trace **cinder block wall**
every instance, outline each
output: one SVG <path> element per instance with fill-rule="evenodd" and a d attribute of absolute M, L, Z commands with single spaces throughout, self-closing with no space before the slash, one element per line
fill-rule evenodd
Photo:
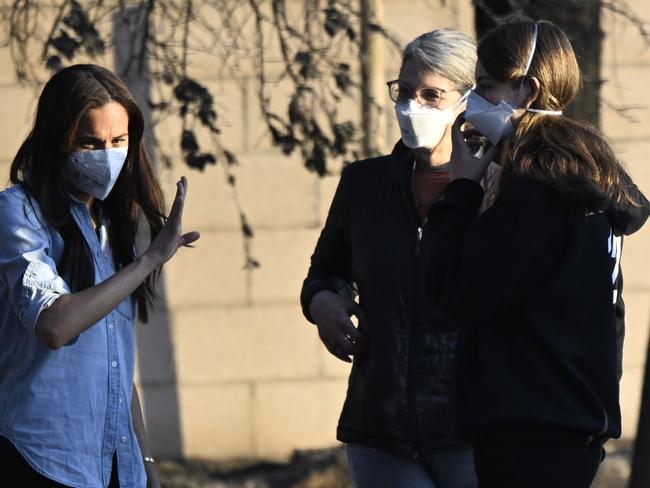
<path fill-rule="evenodd" d="M 271 147 L 255 98 L 256 82 L 245 69 L 237 79 L 216 78 L 209 63 L 197 56 L 191 73 L 215 90 L 225 143 L 240 157 L 240 165 L 234 168 L 240 200 L 256 234 L 251 249 L 263 267 L 254 271 L 243 271 L 244 255 L 238 215 L 222 166 L 210 167 L 201 173 L 184 168 L 178 149 L 179 124 L 171 119 L 156 127 L 164 148 L 176 157 L 173 168 L 159 170 L 170 202 L 176 179 L 183 173 L 190 177 L 190 192 L 186 207 L 185 229 L 199 229 L 203 235 L 195 249 L 185 249 L 165 268 L 164 285 L 165 303 L 158 307 L 150 324 L 139 326 L 138 381 L 155 454 L 161 457 L 193 457 L 228 459 L 254 457 L 284 459 L 295 449 L 336 446 L 335 427 L 345 392 L 349 366 L 331 357 L 320 344 L 315 329 L 302 318 L 298 302 L 299 289 L 338 180 L 338 173 L 321 179 L 306 171 L 298 157 L 285 158 Z M 631 173 L 646 192 L 650 194 L 650 171 L 645 159 L 650 151 L 650 98 L 644 85 L 650 74 L 650 49 L 645 48 L 636 31 L 619 17 L 605 13 L 604 99 L 607 104 L 636 107 L 626 112 L 638 120 L 624 120 L 607 106 L 603 106 L 603 128 Z M 621 397 L 626 438 L 635 434 L 650 318 L 650 280 L 646 251 L 650 242 L 650 227 L 626 242 L 624 256 L 628 326 Z M 448 0 L 443 7 L 436 2 L 384 1 L 386 26 L 405 41 L 436 27 L 450 26 L 473 32 L 473 15 L 470 0 Z M 31 123 L 37 91 L 19 86 L 11 71 L 3 69 L 0 75 L 0 172 L 1 185 L 8 179 L 8 165 Z M 399 137 L 390 104 L 386 112 L 386 151 Z M 627 2 L 640 17 L 650 22 L 650 9 L 643 0 Z M 391 55 L 386 61 L 386 79 L 396 78 L 399 59 Z M 350 100 L 344 110 L 358 120 L 359 100 Z M 10 67 L 7 49 L 0 50 L 0 64 Z M 288 95 L 279 90 L 272 95 L 279 104 Z"/>
<path fill-rule="evenodd" d="M 602 128 L 613 144 L 617 154 L 626 168 L 647 196 L 650 192 L 650 167 L 647 160 L 650 150 L 650 97 L 647 88 L 650 77 L 650 47 L 641 37 L 638 30 L 627 19 L 606 10 L 603 17 L 604 43 L 603 70 L 602 77 L 605 81 L 602 93 Z M 624 292 L 627 313 L 624 355 L 624 370 L 621 385 L 621 402 L 623 418 L 623 437 L 634 438 L 637 426 L 650 322 L 650 226 L 646 225 L 640 232 L 625 240 L 622 260 L 625 287 Z M 647 24 L 650 20 L 650 4 L 642 0 L 627 2 L 630 8 L 629 15 L 637 16 Z"/>

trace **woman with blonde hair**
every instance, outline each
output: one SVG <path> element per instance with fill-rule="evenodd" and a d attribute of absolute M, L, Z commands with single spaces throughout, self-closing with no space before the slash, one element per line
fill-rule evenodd
<path fill-rule="evenodd" d="M 550 22 L 518 18 L 508 20 L 483 37 L 478 45 L 477 86 L 468 99 L 466 112 L 458 118 L 452 129 L 453 147 L 450 164 L 450 182 L 442 199 L 429 211 L 429 219 L 438 230 L 431 242 L 432 259 L 428 277 L 433 299 L 459 327 L 455 413 L 459 431 L 471 435 L 476 469 L 480 487 L 589 487 L 599 465 L 605 439 L 620 437 L 619 371 L 622 343 L 616 326 L 621 287 L 620 262 L 622 236 L 638 231 L 648 217 L 649 203 L 632 182 L 599 132 L 562 114 L 580 88 L 580 71 L 567 35 Z M 478 183 L 490 161 L 500 160 L 502 171 L 495 203 L 483 213 L 478 212 L 484 192 Z M 474 157 L 464 140 L 463 123 L 482 133 L 492 144 L 481 158 Z"/>
<path fill-rule="evenodd" d="M 425 215 L 449 182 L 449 159 L 451 152 L 451 124 L 463 109 L 474 80 L 476 45 L 465 33 L 450 29 L 438 29 L 420 36 L 406 46 L 398 79 L 388 82 L 388 94 L 395 105 L 395 115 L 402 135 L 390 155 L 354 162 L 344 169 L 302 289 L 301 300 L 306 318 L 316 324 L 320 339 L 331 354 L 345 362 L 354 357 L 345 403 L 338 423 L 337 438 L 346 444 L 353 479 L 359 488 L 474 488 L 476 484 L 469 440 L 450 438 L 449 392 L 456 341 L 456 327 L 432 306 L 426 294 L 426 270 L 430 258 L 427 243 L 436 230 Z M 354 288 L 359 294 L 358 304 L 345 292 Z M 351 321 L 350 314 L 359 316 L 358 330 Z"/>

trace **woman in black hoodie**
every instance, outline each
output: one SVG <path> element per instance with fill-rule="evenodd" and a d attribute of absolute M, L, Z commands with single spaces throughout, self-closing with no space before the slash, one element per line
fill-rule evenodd
<path fill-rule="evenodd" d="M 572 47 L 564 33 L 550 22 L 513 18 L 486 35 L 479 44 L 475 91 L 469 95 L 466 113 L 458 118 L 452 129 L 451 181 L 442 199 L 431 208 L 428 219 L 438 230 L 431 242 L 429 282 L 434 300 L 461 329 L 457 354 L 457 375 L 454 413 L 459 430 L 472 435 L 476 470 L 481 487 L 589 487 L 600 463 L 603 441 L 620 436 L 619 369 L 622 342 L 617 335 L 616 310 L 621 284 L 619 273 L 622 236 L 638 230 L 648 216 L 648 203 L 629 178 L 601 135 L 594 129 L 561 115 L 580 87 L 580 73 Z M 496 199 L 490 209 L 479 215 L 483 191 L 478 183 L 489 162 L 497 158 L 503 166 Z M 460 130 L 466 121 L 492 142 L 482 158 L 475 158 L 465 143 L 466 134 Z"/>

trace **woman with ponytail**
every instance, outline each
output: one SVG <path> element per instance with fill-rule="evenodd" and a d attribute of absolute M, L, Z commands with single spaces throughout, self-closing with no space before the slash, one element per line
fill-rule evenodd
<path fill-rule="evenodd" d="M 565 34 L 551 22 L 512 18 L 490 32 L 479 42 L 475 90 L 469 96 L 466 112 L 459 117 L 452 128 L 453 146 L 450 164 L 450 181 L 441 200 L 430 209 L 429 219 L 438 230 L 433 239 L 429 282 L 434 300 L 461 329 L 456 362 L 455 415 L 457 431 L 471 435 L 480 487 L 588 487 L 596 474 L 605 440 L 621 436 L 619 387 L 622 335 L 616 324 L 622 322 L 620 258 L 623 236 L 637 231 L 649 216 L 650 204 L 631 181 L 602 135 L 591 127 L 562 115 L 580 87 L 580 74 L 574 52 Z M 498 161 L 502 168 L 494 204 L 483 213 L 478 210 L 484 193 L 479 183 L 490 161 Z M 481 157 L 476 157 L 466 144 L 468 123 L 491 143 Z"/>

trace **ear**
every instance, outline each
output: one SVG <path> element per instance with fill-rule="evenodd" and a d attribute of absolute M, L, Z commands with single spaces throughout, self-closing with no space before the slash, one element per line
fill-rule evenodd
<path fill-rule="evenodd" d="M 523 85 L 525 96 L 522 106 L 527 108 L 531 106 L 533 102 L 537 99 L 540 93 L 541 85 L 538 79 L 533 76 L 529 76 L 531 77 L 527 77 Z"/>

